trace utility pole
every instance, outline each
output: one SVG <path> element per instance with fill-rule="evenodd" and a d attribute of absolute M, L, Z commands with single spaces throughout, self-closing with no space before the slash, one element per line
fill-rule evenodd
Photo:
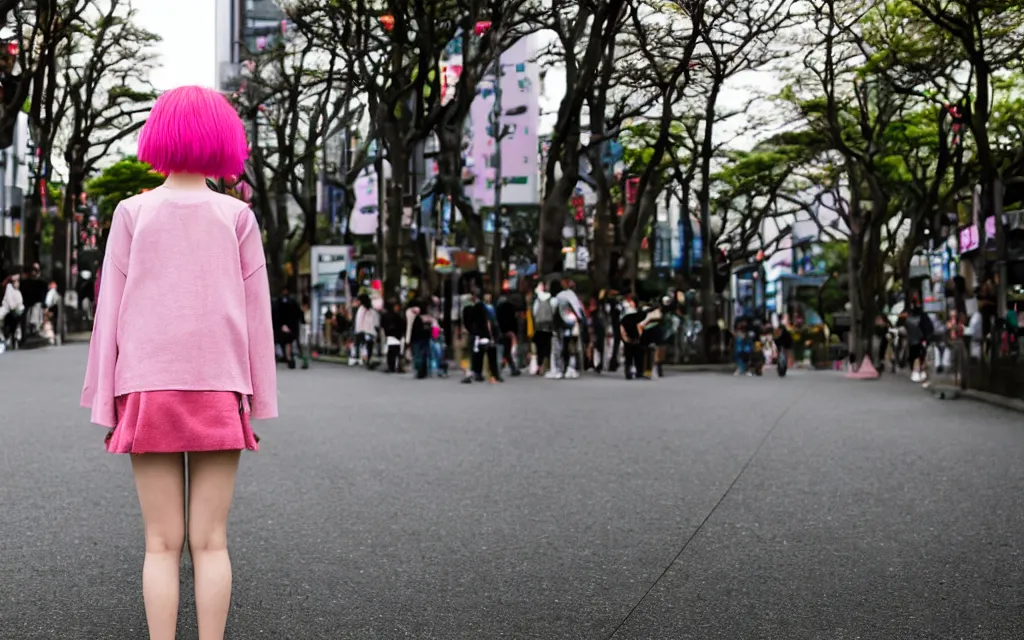
<path fill-rule="evenodd" d="M 376 238 L 376 268 L 377 272 L 375 278 L 383 282 L 384 278 L 385 239 L 384 228 L 386 219 L 385 212 L 386 199 L 385 194 L 385 184 L 383 168 L 383 136 L 377 139 L 375 150 L 375 169 L 377 177 L 378 218 Z"/>
<path fill-rule="evenodd" d="M 501 55 L 500 50 L 494 64 L 495 70 L 494 74 L 495 100 L 491 116 L 491 126 L 495 139 L 495 155 L 494 220 L 492 262 L 493 284 L 492 288 L 495 298 L 501 294 L 503 275 L 502 271 L 501 232 L 501 202 L 503 182 L 501 142 L 506 135 L 502 123 L 502 102 L 501 81 L 502 75 Z"/>

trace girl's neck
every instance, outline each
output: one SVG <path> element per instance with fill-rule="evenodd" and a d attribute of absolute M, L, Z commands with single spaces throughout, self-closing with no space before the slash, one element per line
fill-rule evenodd
<path fill-rule="evenodd" d="M 178 191 L 204 191 L 209 189 L 206 181 L 206 177 L 200 174 L 182 173 L 171 173 L 166 177 L 163 187 Z"/>

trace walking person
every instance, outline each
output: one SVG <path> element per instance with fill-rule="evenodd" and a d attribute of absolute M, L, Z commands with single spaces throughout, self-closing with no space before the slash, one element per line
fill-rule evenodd
<path fill-rule="evenodd" d="M 380 314 L 374 307 L 370 296 L 364 293 L 359 296 L 359 305 L 355 319 L 356 347 L 357 361 L 361 358 L 361 362 L 366 368 L 371 368 L 374 350 L 381 323 Z"/>
<path fill-rule="evenodd" d="M 410 346 L 412 361 L 416 379 L 424 379 L 428 377 L 430 369 L 432 332 L 429 315 L 424 313 L 424 304 L 415 301 L 410 307 L 411 319 L 408 323 L 408 342 Z"/>
<path fill-rule="evenodd" d="M 206 179 L 242 174 L 247 151 L 245 128 L 229 101 L 216 92 L 198 87 L 184 87 L 165 92 L 156 102 L 140 135 L 138 157 L 168 178 L 162 186 L 120 202 L 114 212 L 105 257 L 101 295 L 91 342 L 81 404 L 91 410 L 91 422 L 109 429 L 105 446 L 110 453 L 130 454 L 145 531 L 145 557 L 142 573 L 142 589 L 150 640 L 174 640 L 179 606 L 179 568 L 186 539 L 193 566 L 199 640 L 222 640 L 231 599 L 232 571 L 227 546 L 227 526 L 241 450 L 259 448 L 249 420 L 275 418 L 278 412 L 271 300 L 261 235 L 255 216 L 246 204 L 208 189 Z M 167 301 L 174 301 L 174 322 L 167 322 Z M 124 638 L 138 633 L 109 631 Z"/>
<path fill-rule="evenodd" d="M 9 344 L 16 345 L 21 339 L 21 332 L 22 320 L 26 309 L 23 296 L 20 289 L 20 274 L 15 274 L 6 278 L 0 296 L 0 335 L 0 343 L 6 348 Z"/>
<path fill-rule="evenodd" d="M 912 369 L 911 380 L 915 382 L 926 382 L 928 377 L 926 368 L 927 352 L 927 346 L 933 335 L 934 328 L 930 319 L 924 312 L 918 299 L 914 297 L 911 303 L 911 308 L 905 322 L 905 328 L 907 333 L 908 351 Z"/>
<path fill-rule="evenodd" d="M 281 347 L 288 369 L 296 369 L 296 355 L 293 350 L 299 339 L 303 316 L 302 309 L 290 294 L 286 287 L 280 296 L 274 303 L 272 307 L 272 316 L 274 325 L 275 343 Z"/>
<path fill-rule="evenodd" d="M 544 283 L 539 283 L 536 288 L 532 311 L 534 330 L 533 338 L 538 366 L 537 375 L 544 376 L 547 368 L 551 366 L 552 342 L 554 327 L 554 309 L 551 294 L 547 292 Z"/>
<path fill-rule="evenodd" d="M 582 304 L 575 292 L 575 282 L 567 277 L 562 283 L 562 289 L 556 296 L 556 325 L 559 335 L 561 360 L 564 371 L 558 378 L 575 379 L 579 377 L 577 362 L 581 337 L 585 329 L 585 315 Z"/>
<path fill-rule="evenodd" d="M 485 356 L 489 363 L 490 371 L 490 382 L 495 383 L 502 381 L 498 364 L 497 351 L 491 322 L 486 304 L 478 298 L 475 292 L 472 292 L 468 303 L 463 311 L 463 325 L 469 336 L 472 353 L 471 358 L 471 375 L 467 375 L 463 380 L 462 384 L 468 384 L 474 381 L 481 382 L 485 380 L 483 371 Z"/>
<path fill-rule="evenodd" d="M 620 336 L 624 352 L 624 373 L 627 380 L 638 378 L 645 379 L 644 346 L 642 342 L 642 338 L 646 323 L 646 314 L 627 304 L 624 308 L 624 313 L 620 320 L 619 326 Z"/>
<path fill-rule="evenodd" d="M 516 351 L 518 344 L 519 325 L 518 310 L 507 296 L 503 296 L 499 299 L 496 309 L 496 315 L 499 332 L 499 341 L 505 360 L 508 364 L 512 376 L 517 377 L 521 375 L 518 364 Z"/>
<path fill-rule="evenodd" d="M 399 302 L 391 301 L 389 307 L 382 316 L 380 325 L 385 335 L 386 347 L 386 365 L 388 373 L 403 373 L 402 363 L 403 345 L 406 334 L 407 323 Z"/>

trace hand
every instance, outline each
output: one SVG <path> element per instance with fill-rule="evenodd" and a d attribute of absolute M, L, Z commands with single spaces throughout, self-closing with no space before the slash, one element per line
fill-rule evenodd
<path fill-rule="evenodd" d="M 291 332 L 288 326 L 282 326 L 281 329 L 283 333 L 288 333 L 290 334 Z"/>

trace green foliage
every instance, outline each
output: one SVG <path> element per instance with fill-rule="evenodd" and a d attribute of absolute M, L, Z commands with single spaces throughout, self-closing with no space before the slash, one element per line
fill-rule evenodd
<path fill-rule="evenodd" d="M 99 201 L 101 225 L 108 225 L 117 204 L 122 200 L 147 190 L 160 186 L 165 178 L 156 172 L 146 163 L 139 161 L 134 155 L 123 159 L 105 169 L 101 174 L 87 183 L 85 193 Z"/>

